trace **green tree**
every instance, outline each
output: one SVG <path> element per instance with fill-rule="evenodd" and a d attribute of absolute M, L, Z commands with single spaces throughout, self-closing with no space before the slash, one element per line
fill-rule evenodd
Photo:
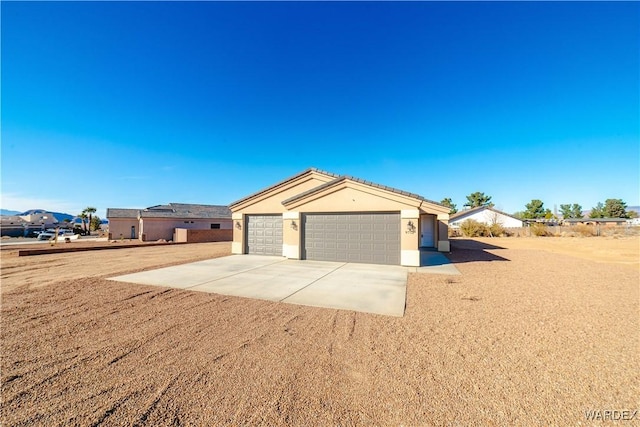
<path fill-rule="evenodd" d="M 605 217 L 605 208 L 603 204 L 604 203 L 598 202 L 596 206 L 592 208 L 589 217 L 592 218 L 601 218 Z"/>
<path fill-rule="evenodd" d="M 526 209 L 523 215 L 525 219 L 530 219 L 545 218 L 546 212 L 544 208 L 544 205 L 542 201 L 538 199 L 533 199 L 531 202 L 525 205 Z"/>
<path fill-rule="evenodd" d="M 78 216 L 82 221 L 83 234 L 86 235 L 87 233 L 87 222 L 88 216 L 86 212 L 84 211 L 82 211 Z"/>
<path fill-rule="evenodd" d="M 90 230 L 95 231 L 100 229 L 101 223 L 101 219 L 96 215 L 97 216 L 92 216 L 90 224 Z"/>
<path fill-rule="evenodd" d="M 440 203 L 445 206 L 450 208 L 450 210 L 449 214 L 454 214 L 458 211 L 457 210 L 456 204 L 453 203 L 451 198 L 444 198 Z"/>
<path fill-rule="evenodd" d="M 560 210 L 562 215 L 564 219 L 575 218 L 582 218 L 582 206 L 574 203 L 573 205 L 569 204 L 560 204 Z"/>
<path fill-rule="evenodd" d="M 582 207 L 581 205 L 574 203 L 572 206 L 572 217 L 575 218 L 583 218 Z"/>
<path fill-rule="evenodd" d="M 90 235 L 92 220 L 92 215 L 98 210 L 94 207 L 88 206 L 90 207 L 85 208 L 82 213 L 85 214 L 86 218 L 88 219 L 87 221 L 89 225 L 89 233 Z M 87 230 L 86 226 L 85 225 L 85 234 Z M 83 220 L 83 225 L 84 223 L 84 218 Z"/>
<path fill-rule="evenodd" d="M 626 211 L 626 207 L 627 207 L 626 203 L 621 200 L 623 199 L 608 199 L 605 201 L 604 212 L 606 217 L 611 218 L 628 218 L 628 215 Z"/>
<path fill-rule="evenodd" d="M 492 197 L 486 195 L 482 192 L 475 192 L 465 197 L 469 200 L 463 205 L 472 208 L 483 206 L 494 206 L 490 201 Z"/>

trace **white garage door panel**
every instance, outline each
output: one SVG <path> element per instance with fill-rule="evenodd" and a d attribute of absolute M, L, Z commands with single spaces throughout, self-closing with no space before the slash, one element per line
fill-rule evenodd
<path fill-rule="evenodd" d="M 305 214 L 303 218 L 304 259 L 318 260 L 386 264 L 400 264 L 400 213 L 363 213 L 361 214 Z"/>
<path fill-rule="evenodd" d="M 272 255 L 277 255 L 281 256 L 283 251 L 283 224 L 281 215 L 248 215 L 247 220 L 247 253 L 251 254 Z"/>

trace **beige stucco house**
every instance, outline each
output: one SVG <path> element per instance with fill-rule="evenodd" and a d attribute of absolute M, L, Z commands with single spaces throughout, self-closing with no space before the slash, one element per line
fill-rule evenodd
<path fill-rule="evenodd" d="M 159 205 L 141 209 L 107 208 L 107 217 L 109 221 L 109 239 L 138 239 L 142 241 L 171 240 L 176 240 L 177 230 L 179 235 L 184 235 L 178 230 L 219 230 L 209 232 L 211 238 L 222 240 L 231 240 L 230 231 L 232 227 L 231 212 L 227 206 L 194 204 L 170 203 L 166 205 Z M 228 239 L 223 237 L 228 235 Z"/>
<path fill-rule="evenodd" d="M 414 194 L 348 176 L 341 176 L 312 168 L 235 202 L 230 205 L 233 222 L 233 237 L 232 250 L 233 254 L 261 254 L 282 256 L 292 259 L 321 260 L 420 266 L 420 250 L 425 248 L 449 252 L 448 228 L 449 208 Z"/>

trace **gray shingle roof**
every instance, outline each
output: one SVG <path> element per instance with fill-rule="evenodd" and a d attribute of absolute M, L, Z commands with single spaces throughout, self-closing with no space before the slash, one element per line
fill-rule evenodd
<path fill-rule="evenodd" d="M 112 208 L 107 208 L 107 215 L 106 213 L 107 218 L 137 218 L 138 216 L 139 209 Z"/>
<path fill-rule="evenodd" d="M 158 205 L 142 209 L 129 209 L 107 208 L 107 218 L 138 218 L 138 216 L 145 218 L 186 218 L 197 219 L 220 218 L 231 218 L 231 212 L 228 206 L 218 205 L 190 204 L 178 203 L 170 203 L 167 205 Z"/>
<path fill-rule="evenodd" d="M 631 219 L 625 218 L 569 218 L 562 221 L 569 223 L 593 222 L 611 223 L 624 222 L 625 222 Z"/>
<path fill-rule="evenodd" d="M 190 218 L 194 219 L 213 218 L 231 218 L 231 212 L 228 206 L 218 205 L 188 204 L 178 203 L 169 203 L 169 205 L 161 205 L 148 208 L 140 211 L 141 218 Z"/>
<path fill-rule="evenodd" d="M 307 196 L 323 190 L 345 180 L 349 180 L 367 185 L 416 199 L 440 206 L 445 206 L 437 202 L 425 198 L 417 194 L 408 192 L 395 188 L 368 181 L 348 175 L 342 175 L 333 180 L 299 194 L 283 201 L 282 204 L 285 205 L 296 200 L 298 200 Z"/>
<path fill-rule="evenodd" d="M 238 204 L 276 188 L 286 183 L 312 171 L 330 176 L 335 178 L 339 177 L 339 175 L 312 167 L 270 186 L 252 194 L 236 201 L 230 204 L 231 207 Z"/>

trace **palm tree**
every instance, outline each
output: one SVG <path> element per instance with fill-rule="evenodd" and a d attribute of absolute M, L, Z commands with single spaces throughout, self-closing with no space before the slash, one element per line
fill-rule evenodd
<path fill-rule="evenodd" d="M 85 217 L 88 217 L 89 231 L 89 235 L 91 231 L 92 218 L 92 214 L 96 213 L 97 209 L 94 207 L 88 207 L 84 209 L 82 213 L 85 214 Z"/>
<path fill-rule="evenodd" d="M 88 217 L 87 213 L 84 211 L 83 211 L 77 216 L 81 218 L 84 232 L 84 235 L 88 234 L 87 233 L 87 228 L 86 221 Z"/>

